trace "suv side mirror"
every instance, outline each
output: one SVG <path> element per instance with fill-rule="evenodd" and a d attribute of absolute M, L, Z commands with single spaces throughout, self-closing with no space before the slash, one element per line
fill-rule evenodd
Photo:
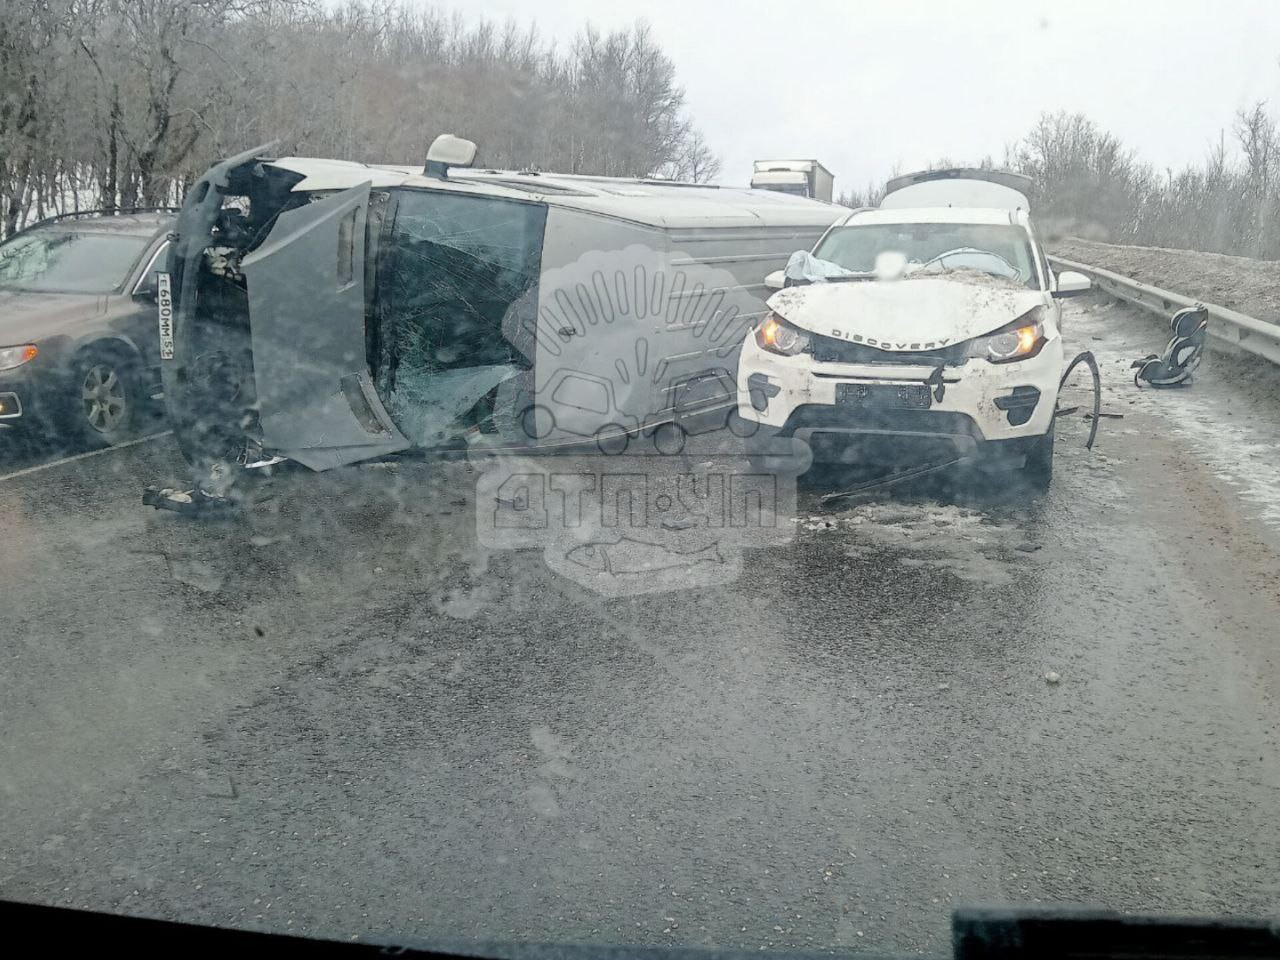
<path fill-rule="evenodd" d="M 771 290 L 780 290 L 784 288 L 785 284 L 785 270 L 776 270 L 767 275 L 764 279 L 764 285 Z"/>
<path fill-rule="evenodd" d="M 1088 292 L 1092 286 L 1091 280 L 1085 275 L 1076 271 L 1064 271 L 1056 275 L 1056 282 L 1053 296 L 1059 298 L 1072 297 Z"/>

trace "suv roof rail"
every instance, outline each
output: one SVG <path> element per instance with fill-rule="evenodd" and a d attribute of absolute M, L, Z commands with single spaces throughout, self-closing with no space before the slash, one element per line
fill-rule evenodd
<path fill-rule="evenodd" d="M 38 227 L 65 220 L 96 218 L 120 215 L 130 215 L 142 213 L 179 213 L 182 208 L 173 206 L 138 206 L 136 207 L 120 207 L 109 209 L 103 208 L 68 212 L 47 217 L 26 225 L 13 235 Z"/>

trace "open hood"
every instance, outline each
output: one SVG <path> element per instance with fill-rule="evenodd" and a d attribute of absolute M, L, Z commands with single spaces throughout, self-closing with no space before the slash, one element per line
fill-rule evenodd
<path fill-rule="evenodd" d="M 918 277 L 884 281 L 866 280 L 816 283 L 782 289 L 769 298 L 768 306 L 788 322 L 813 333 L 870 343 L 884 350 L 911 351 L 955 344 L 991 332 L 1049 300 L 1045 292 L 1019 288 L 993 278 L 967 275 L 950 277 Z"/>
<path fill-rule="evenodd" d="M 1034 184 L 1030 177 L 1010 171 L 969 168 L 951 168 L 912 173 L 893 178 L 886 185 L 886 193 L 880 204 L 881 209 L 894 209 L 928 207 L 985 207 L 1009 210 L 1030 210 L 1029 194 Z"/>

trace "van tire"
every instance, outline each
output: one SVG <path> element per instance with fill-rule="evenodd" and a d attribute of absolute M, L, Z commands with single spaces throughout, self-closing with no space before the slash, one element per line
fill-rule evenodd
<path fill-rule="evenodd" d="M 735 436 L 742 439 L 750 438 L 760 430 L 760 422 L 743 418 L 735 409 L 730 414 L 727 420 L 728 429 Z"/>
<path fill-rule="evenodd" d="M 548 408 L 538 403 L 527 407 L 520 413 L 520 429 L 529 439 L 536 440 L 544 439 L 555 429 L 556 423 L 554 413 Z"/>
<path fill-rule="evenodd" d="M 624 427 L 615 423 L 608 423 L 598 429 L 595 435 L 597 448 L 606 456 L 615 456 L 620 455 L 626 451 L 630 440 L 630 436 Z"/>
<path fill-rule="evenodd" d="M 686 432 L 678 423 L 664 423 L 655 429 L 652 437 L 655 448 L 660 455 L 671 456 L 680 454 L 684 448 L 686 440 Z"/>

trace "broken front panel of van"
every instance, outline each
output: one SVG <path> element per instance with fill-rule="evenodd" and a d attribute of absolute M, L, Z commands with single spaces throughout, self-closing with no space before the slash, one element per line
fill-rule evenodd
<path fill-rule="evenodd" d="M 472 426 L 492 433 L 514 422 L 510 412 L 494 409 L 497 385 L 527 377 L 532 364 L 503 333 L 503 322 L 534 309 L 546 208 L 537 202 L 378 185 L 392 176 L 371 168 L 369 181 L 338 191 L 294 193 L 303 176 L 248 156 L 215 167 L 194 190 L 180 220 L 172 268 L 176 296 L 174 356 L 166 365 L 166 392 L 185 453 L 197 464 L 251 463 L 276 454 L 322 469 L 420 446 L 447 443 Z"/>

